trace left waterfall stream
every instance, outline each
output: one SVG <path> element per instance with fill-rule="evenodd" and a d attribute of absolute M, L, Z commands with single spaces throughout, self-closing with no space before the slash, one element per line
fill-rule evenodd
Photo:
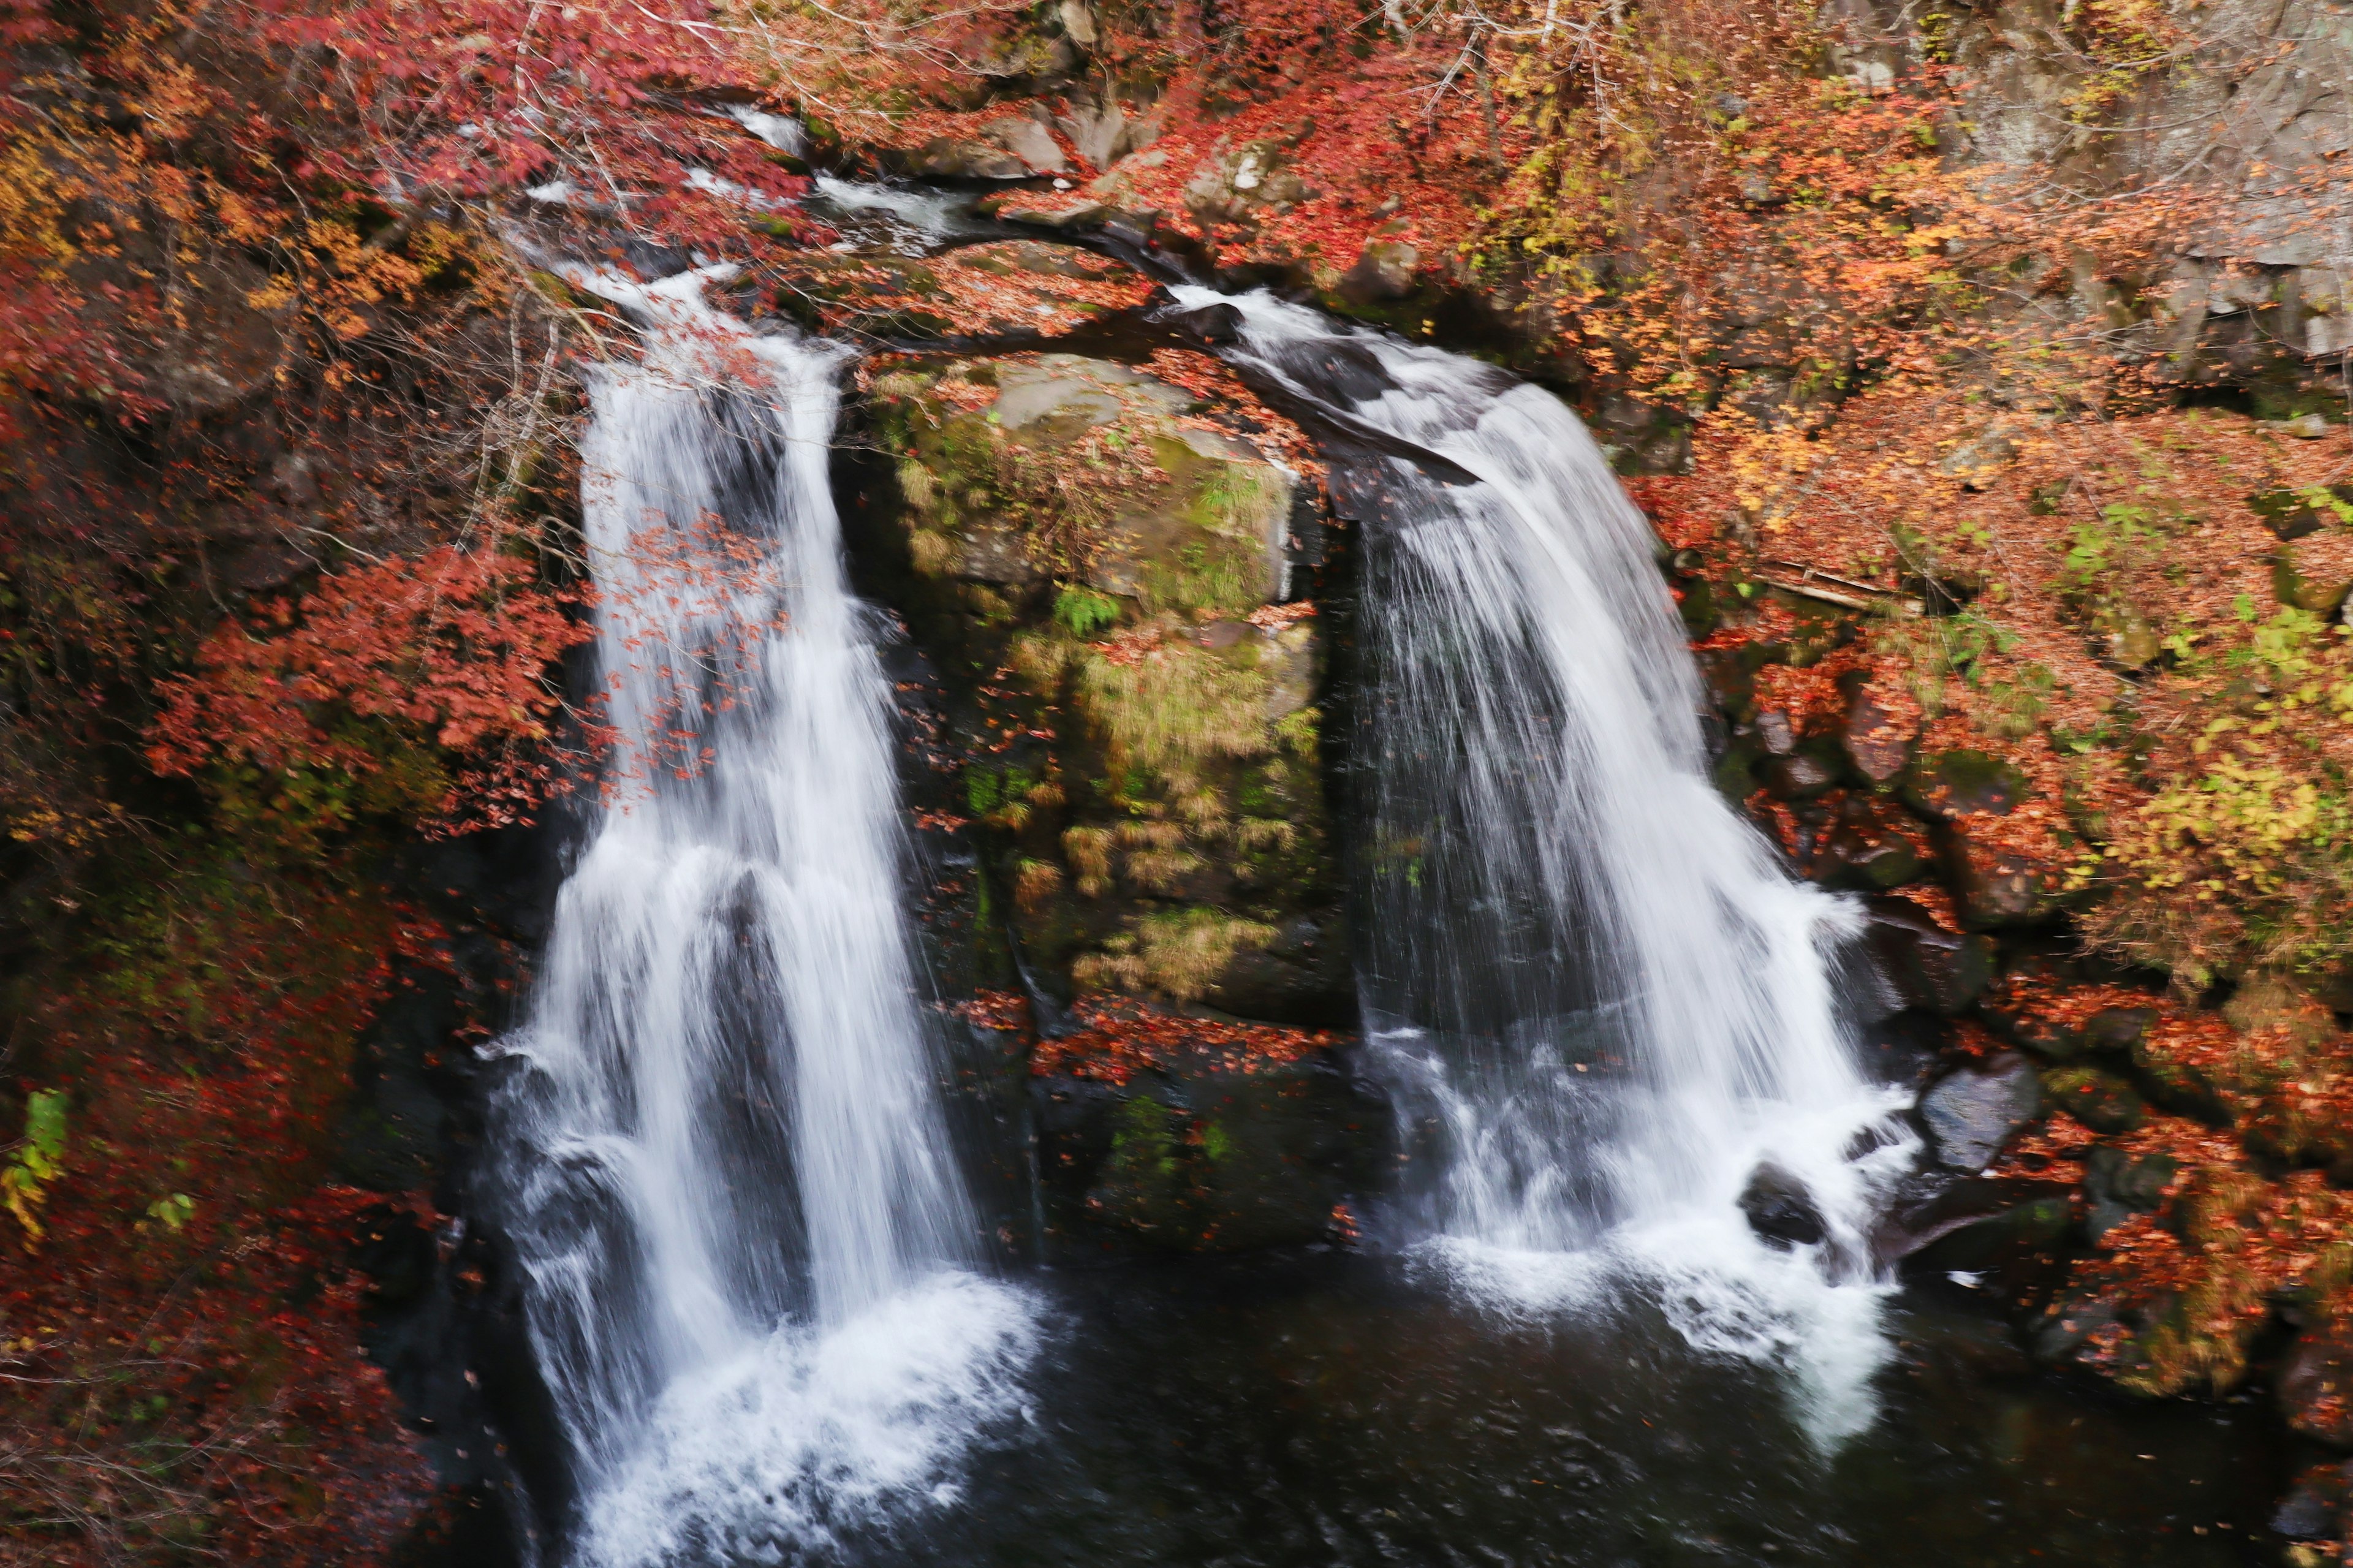
<path fill-rule="evenodd" d="M 1030 1298 L 987 1274 L 942 1102 L 943 1064 L 900 900 L 905 856 L 873 616 L 849 591 L 827 467 L 845 351 L 825 342 L 756 332 L 702 300 L 724 268 L 645 283 L 578 271 L 573 279 L 637 321 L 645 352 L 595 376 L 584 453 L 584 516 L 597 608 L 597 680 L 617 742 L 604 799 L 562 893 L 526 1024 L 499 1045 L 508 1073 L 491 1107 L 490 1198 L 522 1270 L 529 1331 L 570 1452 L 576 1506 L 552 1559 L 582 1565 L 807 1560 L 890 1532 L 905 1513 L 952 1500 L 971 1443 L 1024 1416 L 1020 1378 L 1039 1334 Z"/>

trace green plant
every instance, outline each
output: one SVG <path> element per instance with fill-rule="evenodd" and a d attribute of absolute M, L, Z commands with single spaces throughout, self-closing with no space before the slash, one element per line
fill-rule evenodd
<path fill-rule="evenodd" d="M 1055 621 L 1074 637 L 1086 639 L 1116 623 L 1122 614 L 1118 600 L 1081 584 L 1064 584 L 1058 592 L 1053 611 Z"/>
<path fill-rule="evenodd" d="M 62 1089 L 34 1090 L 27 1098 L 26 1137 L 0 1169 L 0 1199 L 33 1241 L 45 1235 L 34 1211 L 46 1201 L 48 1187 L 62 1173 L 66 1142 L 66 1094 Z"/>

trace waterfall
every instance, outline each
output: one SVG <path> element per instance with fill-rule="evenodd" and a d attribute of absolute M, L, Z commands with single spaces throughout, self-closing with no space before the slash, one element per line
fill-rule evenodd
<path fill-rule="evenodd" d="M 1521 1304 L 1557 1299 L 1631 1267 L 1653 1281 L 1668 1314 L 1695 1345 L 1795 1363 L 1810 1423 L 1827 1440 L 1867 1423 L 1879 1298 L 1866 1239 L 1875 1204 L 1910 1160 L 1910 1139 L 1885 1125 L 1900 1099 L 1864 1081 L 1840 1016 L 1830 973 L 1856 919 L 1845 902 L 1792 879 L 1708 781 L 1697 677 L 1652 553 L 1655 539 L 1578 420 L 1552 395 L 1478 361 L 1333 323 L 1261 293 L 1229 300 L 1242 317 L 1234 355 L 1362 438 L 1334 444 L 1333 487 L 1361 533 L 1360 858 L 1367 933 L 1360 968 L 1369 1043 L 1416 1130 L 1434 1131 L 1440 1149 L 1412 1219 L 1459 1279 Z M 1824 1233 L 1817 1244 L 1775 1248 L 1750 1232 L 1740 1200 L 1758 1173 L 1809 1196 Z M 1186 307 L 1221 302 L 1208 289 L 1177 289 Z"/>
<path fill-rule="evenodd" d="M 889 698 L 866 609 L 848 592 L 828 473 L 840 350 L 753 331 L 702 303 L 709 268 L 650 285 L 579 275 L 644 328 L 644 358 L 597 374 L 583 456 L 586 542 L 597 603 L 599 678 L 620 747 L 600 816 L 561 893 L 528 1024 L 501 1045 L 513 1070 L 493 1104 L 493 1201 L 525 1273 L 528 1328 L 574 1455 L 582 1495 L 574 1552 L 585 1563 L 808 1560 L 891 1512 L 953 1496 L 957 1453 L 975 1431 L 1018 1411 L 1016 1379 L 1035 1335 L 1025 1297 L 977 1273 L 976 1224 L 949 1148 L 939 1056 L 900 906 L 904 850 L 893 779 Z"/>

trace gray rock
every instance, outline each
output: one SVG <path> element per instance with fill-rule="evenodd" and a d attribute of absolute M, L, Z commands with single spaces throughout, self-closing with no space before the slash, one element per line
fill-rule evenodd
<path fill-rule="evenodd" d="M 1905 1005 L 1952 1017 L 1962 1012 L 1983 992 L 1992 977 L 1994 943 L 1983 934 L 1958 935 L 1941 929 L 1909 900 L 1882 898 L 1872 901 L 1865 941 L 1875 969 Z"/>
<path fill-rule="evenodd" d="M 1010 117 L 988 122 L 980 129 L 983 136 L 1021 162 L 1026 174 L 1060 174 L 1069 170 L 1069 162 L 1047 128 L 1030 118 Z"/>
<path fill-rule="evenodd" d="M 2340 1448 L 2353 1448 L 2353 1326 L 2331 1324 L 2305 1332 L 2275 1377 L 2274 1393 L 2282 1412 L 2293 1430 Z"/>
<path fill-rule="evenodd" d="M 2005 1050 L 1981 1065 L 1964 1066 L 1936 1082 L 1923 1096 L 1917 1108 L 1936 1160 L 1949 1168 L 1973 1173 L 1984 1171 L 2020 1131 L 2035 1121 L 2042 1112 L 2041 1089 L 2034 1068 L 2024 1056 Z"/>
<path fill-rule="evenodd" d="M 1127 118 L 1121 105 L 1114 101 L 1092 108 L 1081 107 L 1069 115 L 1059 117 L 1058 123 L 1081 157 L 1100 173 L 1108 171 L 1130 147 Z"/>
<path fill-rule="evenodd" d="M 907 158 L 908 172 L 931 178 L 1006 180 L 1026 178 L 1031 171 L 1020 157 L 1004 148 L 985 142 L 941 136 L 924 143 Z"/>
<path fill-rule="evenodd" d="M 2111 1145 L 2098 1145 L 2086 1156 L 2084 1191 L 2086 1203 L 2084 1231 L 2088 1242 L 2097 1247 L 2114 1228 L 2137 1213 L 2154 1212 L 2163 1205 L 2166 1189 L 2178 1173 L 2178 1164 L 2170 1156 L 2156 1153 L 2137 1158 Z"/>
<path fill-rule="evenodd" d="M 1341 278 L 1337 291 L 1347 302 L 1362 306 L 1405 299 L 1414 291 L 1420 254 L 1416 247 L 1402 239 L 1377 237 L 1366 240 L 1355 265 Z"/>
<path fill-rule="evenodd" d="M 2040 862 L 2008 849 L 1989 845 L 1957 824 L 1947 837 L 1946 859 L 1961 923 L 1975 931 L 2037 924 L 2051 916 L 2054 905 Z"/>

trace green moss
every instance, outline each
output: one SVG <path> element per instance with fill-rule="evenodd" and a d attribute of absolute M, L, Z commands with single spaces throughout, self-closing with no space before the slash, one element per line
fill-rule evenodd
<path fill-rule="evenodd" d="M 1221 910 L 1199 906 L 1143 916 L 1131 921 L 1127 931 L 1105 944 L 1108 952 L 1082 958 L 1072 971 L 1080 984 L 1092 988 L 1155 992 L 1181 1003 L 1198 999 L 1240 952 L 1262 947 L 1277 934 L 1271 926 L 1230 916 Z"/>

